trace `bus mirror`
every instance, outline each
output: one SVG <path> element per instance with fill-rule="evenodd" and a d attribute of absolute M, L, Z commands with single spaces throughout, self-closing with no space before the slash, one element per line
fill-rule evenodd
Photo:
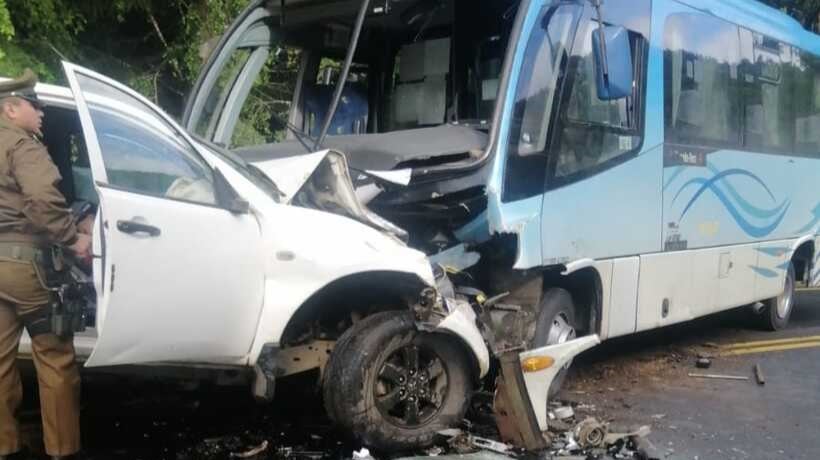
<path fill-rule="evenodd" d="M 632 94 L 633 68 L 630 45 L 627 30 L 620 26 L 605 26 L 593 31 L 593 51 L 596 69 L 597 96 L 600 100 L 615 100 L 624 98 Z"/>

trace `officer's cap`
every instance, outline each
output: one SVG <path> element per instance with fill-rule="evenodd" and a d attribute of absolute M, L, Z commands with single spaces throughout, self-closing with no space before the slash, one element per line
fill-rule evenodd
<path fill-rule="evenodd" d="M 0 82 L 0 99 L 11 97 L 17 97 L 28 100 L 35 108 L 39 108 L 41 104 L 34 90 L 34 87 L 38 80 L 36 75 L 32 70 L 27 68 L 20 77 L 11 80 Z"/>

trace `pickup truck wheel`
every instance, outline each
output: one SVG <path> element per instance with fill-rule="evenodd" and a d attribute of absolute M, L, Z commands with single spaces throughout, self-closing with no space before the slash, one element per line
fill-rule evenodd
<path fill-rule="evenodd" d="M 384 450 L 406 450 L 430 445 L 438 431 L 458 425 L 462 420 L 468 405 L 473 386 L 468 357 L 454 339 L 445 335 L 417 331 L 410 312 L 386 312 L 371 316 L 351 327 L 339 340 L 330 357 L 323 384 L 323 393 L 327 412 L 335 423 L 371 447 Z"/>
<path fill-rule="evenodd" d="M 563 343 L 576 338 L 576 313 L 573 300 L 569 292 L 561 288 L 551 288 L 546 291 L 542 300 L 536 321 L 536 328 L 532 348 L 536 348 Z M 561 370 L 554 379 L 549 389 L 548 397 L 553 398 L 561 388 L 565 379 L 570 363 Z"/>
<path fill-rule="evenodd" d="M 759 321 L 761 326 L 766 330 L 775 331 L 785 328 L 791 315 L 795 301 L 796 277 L 794 263 L 789 263 L 786 275 L 783 293 L 776 297 L 769 299 L 764 302 L 765 306 L 760 312 Z"/>

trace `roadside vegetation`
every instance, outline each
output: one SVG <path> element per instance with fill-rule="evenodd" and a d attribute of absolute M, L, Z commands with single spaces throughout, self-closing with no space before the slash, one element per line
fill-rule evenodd
<path fill-rule="evenodd" d="M 124 82 L 139 91 L 174 115 L 180 115 L 186 93 L 192 85 L 204 61 L 225 29 L 250 0 L 0 0 L 0 76 L 18 75 L 26 67 L 33 68 L 44 82 L 64 83 L 59 62 L 65 59 L 96 70 Z M 820 0 L 765 0 L 769 4 L 786 11 L 811 29 L 817 31 L 820 24 Z M 264 101 L 277 101 L 275 91 L 271 94 L 259 94 L 259 119 L 268 108 Z M 278 82 L 288 82 L 289 72 L 280 73 Z M 275 112 L 282 107 L 273 107 Z"/>

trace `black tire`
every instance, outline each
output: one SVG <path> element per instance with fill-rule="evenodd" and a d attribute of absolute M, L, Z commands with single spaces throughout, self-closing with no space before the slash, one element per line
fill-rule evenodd
<path fill-rule="evenodd" d="M 561 343 L 576 338 L 577 325 L 576 310 L 572 297 L 569 292 L 561 288 L 550 288 L 545 293 L 539 307 L 539 311 L 536 320 L 536 328 L 532 348 L 536 348 Z M 569 364 L 557 374 L 550 387 L 548 394 L 550 398 L 554 397 L 561 388 L 566 377 Z"/>
<path fill-rule="evenodd" d="M 342 335 L 331 354 L 323 382 L 324 403 L 329 416 L 335 424 L 370 447 L 385 451 L 398 451 L 414 449 L 432 444 L 437 432 L 461 423 L 472 395 L 473 383 L 470 360 L 455 338 L 441 334 L 417 332 L 411 312 L 393 312 L 375 314 L 357 323 Z"/>
<path fill-rule="evenodd" d="M 764 302 L 764 306 L 760 311 L 758 320 L 761 327 L 766 330 L 773 331 L 781 330 L 786 327 L 794 307 L 795 299 L 796 279 L 794 263 L 790 262 L 787 270 L 784 288 L 784 292 L 779 296 L 769 299 Z"/>

